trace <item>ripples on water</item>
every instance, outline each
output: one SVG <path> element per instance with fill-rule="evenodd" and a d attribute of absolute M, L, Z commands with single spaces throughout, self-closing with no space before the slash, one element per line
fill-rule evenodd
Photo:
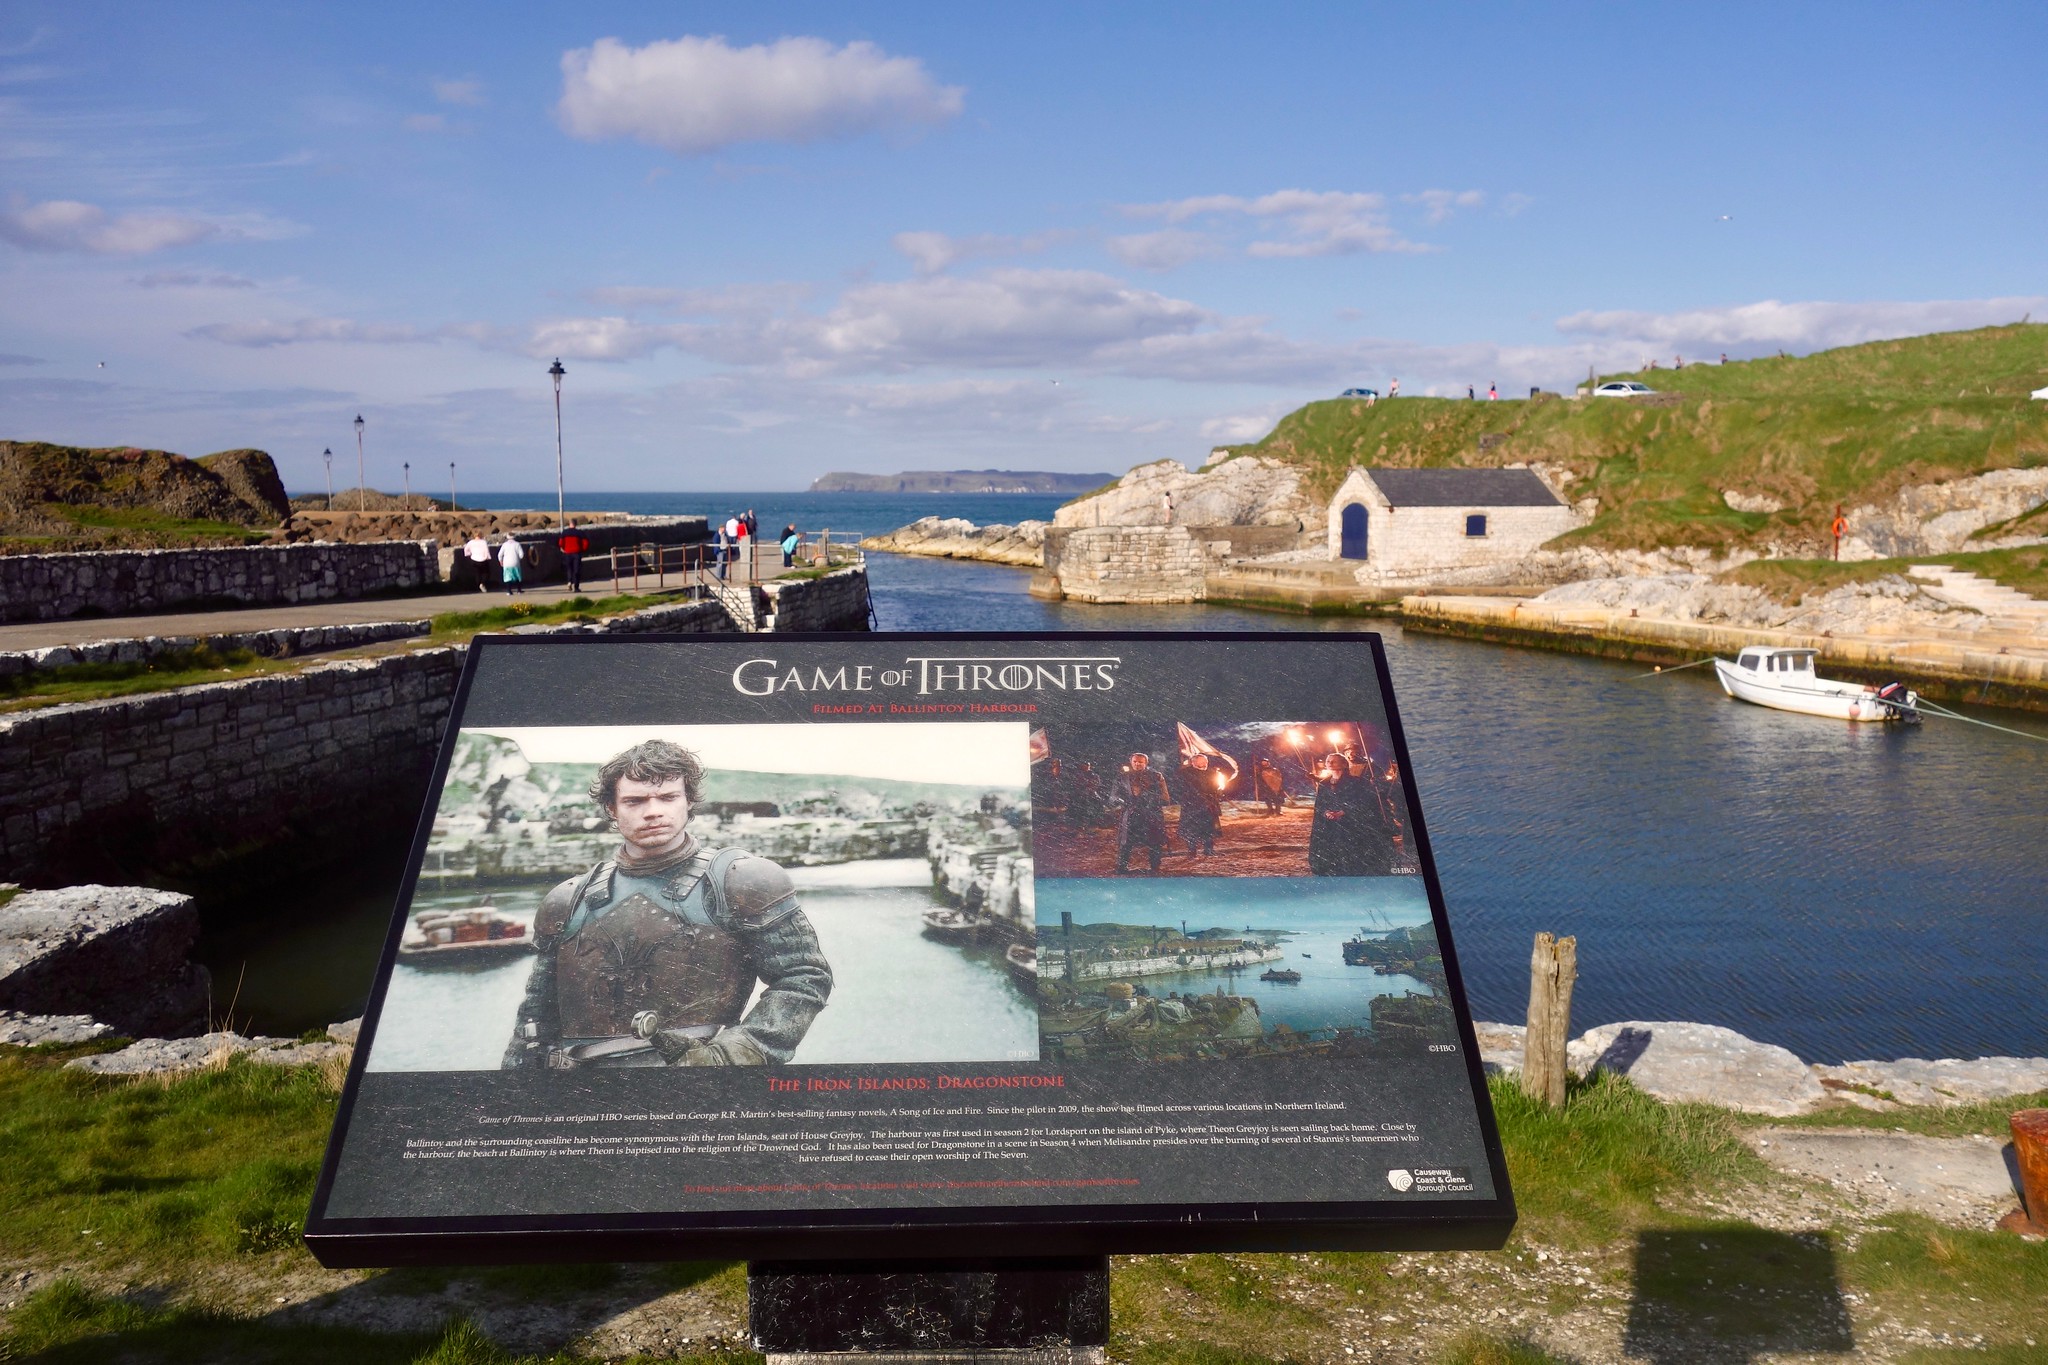
<path fill-rule="evenodd" d="M 1541 929 L 1580 938 L 1574 1026 L 1635 1019 L 1680 1019 L 1723 1025 L 1816 1059 L 2048 1054 L 2048 819 L 2048 745 L 1932 719 L 1916 730 L 1829 722 L 1729 701 L 1705 669 L 1639 679 L 1641 666 L 1408 633 L 1381 621 L 1340 622 L 1199 606 L 1148 608 L 1041 603 L 1026 594 L 1026 571 L 870 555 L 878 612 L 886 629 L 1139 630 L 1382 630 L 1469 998 L 1477 1017 L 1518 1023 L 1525 1016 L 1530 937 Z M 2038 719 L 1994 712 L 1999 723 L 2048 732 Z"/>
<path fill-rule="evenodd" d="M 1683 1019 L 1725 1025 L 1816 1060 L 1904 1056 L 2038 1055 L 2048 1051 L 2048 820 L 2048 745 L 1936 720 L 1907 731 L 1799 717 L 1726 700 L 1705 669 L 1635 680 L 1636 666 L 1387 630 L 1390 662 L 1469 996 L 1477 1017 L 1519 1022 L 1525 1010 L 1530 935 L 1541 929 L 1579 936 L 1576 1026 L 1631 1019 Z M 1226 609 L 1095 607 L 1030 599 L 1025 570 L 874 554 L 869 561 L 879 622 L 888 630 L 1326 630 L 1375 626 Z M 218 948 L 208 957 L 222 993 L 248 961 L 241 1008 L 271 1030 L 291 1033 L 359 1009 L 389 908 L 389 881 L 293 917 L 324 926 Z M 1057 499 L 826 499 L 767 495 L 667 496 L 630 511 L 755 505 L 764 524 L 841 525 L 850 533 L 886 529 L 937 509 L 983 521 L 1047 515 Z M 2041 719 L 1994 712 L 1999 722 L 2043 732 Z M 621 506 L 620 495 L 598 495 L 591 505 Z"/>

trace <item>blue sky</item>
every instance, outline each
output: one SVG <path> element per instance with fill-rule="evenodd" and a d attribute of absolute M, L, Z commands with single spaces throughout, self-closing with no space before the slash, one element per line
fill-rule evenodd
<path fill-rule="evenodd" d="M 150 6 L 14 0 L 0 19 L 0 437 L 272 453 L 295 491 L 320 488 L 322 447 L 354 460 L 349 420 L 362 411 L 372 483 L 456 461 L 467 488 L 538 489 L 553 480 L 549 361 L 562 357 L 570 486 L 590 490 L 800 487 L 826 469 L 997 467 L 1105 471 L 1257 436 L 1299 402 L 1399 377 L 1404 394 L 1561 386 L 1646 359 L 1771 354 L 2048 314 L 2046 6 L 939 6 Z"/>

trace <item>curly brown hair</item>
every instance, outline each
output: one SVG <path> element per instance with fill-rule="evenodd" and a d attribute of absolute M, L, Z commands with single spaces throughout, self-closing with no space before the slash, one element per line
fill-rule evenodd
<path fill-rule="evenodd" d="M 625 778 L 647 783 L 658 784 L 680 779 L 684 782 L 686 799 L 693 808 L 699 801 L 703 779 L 703 765 L 695 753 L 671 741 L 655 739 L 644 741 L 614 756 L 603 765 L 588 790 L 590 797 L 608 810 L 616 804 L 618 783 Z"/>

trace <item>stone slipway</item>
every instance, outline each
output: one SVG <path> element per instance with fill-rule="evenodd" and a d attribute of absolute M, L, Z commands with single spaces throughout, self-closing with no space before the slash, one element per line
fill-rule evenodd
<path fill-rule="evenodd" d="M 1748 645 L 1812 648 L 1835 675 L 1859 682 L 1903 681 L 1936 701 L 1962 701 L 2048 712 L 2048 643 L 2022 637 L 2003 639 L 1987 632 L 1971 642 L 1837 635 L 1637 617 L 1620 608 L 1532 601 L 1506 596 L 1442 596 L 1433 594 L 1402 597 L 1398 611 L 1404 626 L 1519 646 L 1554 649 L 1647 663 L 1677 664 L 1709 655 L 1729 657 Z"/>

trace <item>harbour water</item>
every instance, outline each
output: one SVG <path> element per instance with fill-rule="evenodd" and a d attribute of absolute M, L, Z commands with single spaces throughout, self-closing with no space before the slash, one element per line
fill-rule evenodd
<path fill-rule="evenodd" d="M 1542 929 L 1580 938 L 1575 1027 L 1632 1019 L 1681 1019 L 1724 1025 L 1819 1061 L 1910 1056 L 2039 1055 L 2048 1051 L 2048 998 L 2039 964 L 2048 958 L 2047 744 L 1937 720 L 1909 730 L 1815 720 L 1727 701 L 1705 669 L 1641 678 L 1640 667 L 1548 652 L 1515 650 L 1377 626 L 1198 606 L 1130 608 L 1040 602 L 1026 594 L 1026 570 L 871 554 L 872 591 L 884 630 L 1382 630 L 1460 961 L 1477 1016 L 1518 1022 L 1526 1001 L 1530 936 Z M 405 850 L 395 846 L 365 851 L 362 879 L 325 886 L 280 929 L 210 933 L 206 954 L 224 996 L 239 977 L 238 1018 L 275 1032 L 297 1032 L 360 1009 Z M 935 513 L 998 522 L 1049 516 L 1055 497 L 725 494 L 593 495 L 584 505 L 660 513 L 754 507 L 763 525 L 869 533 Z M 2016 728 L 2048 733 L 2038 717 L 1982 712 Z"/>

